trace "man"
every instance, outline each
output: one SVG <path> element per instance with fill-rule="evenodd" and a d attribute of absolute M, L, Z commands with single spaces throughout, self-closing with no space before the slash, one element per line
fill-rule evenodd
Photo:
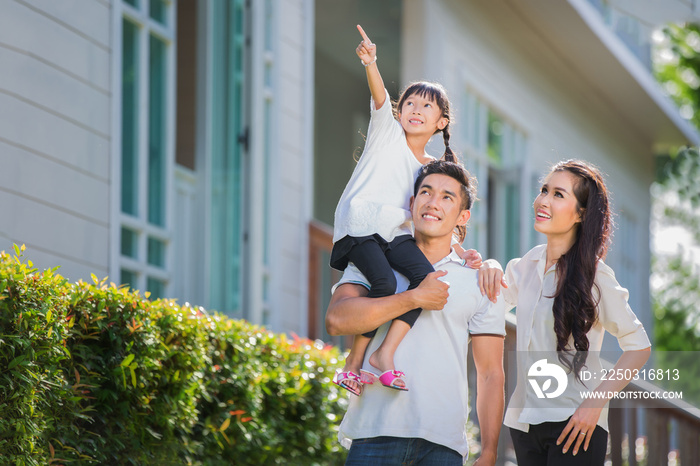
<path fill-rule="evenodd" d="M 416 181 L 411 207 L 416 243 L 436 269 L 415 289 L 406 291 L 407 281 L 397 274 L 399 294 L 381 298 L 367 298 L 367 280 L 351 264 L 334 290 L 326 318 L 327 331 L 333 335 L 364 333 L 379 327 L 365 355 L 363 370 L 377 372 L 367 361 L 384 338 L 392 319 L 416 307 L 424 310 L 395 353 L 396 368 L 406 373 L 408 391 L 391 390 L 378 383 L 362 385 L 362 396 L 352 398 L 340 428 L 339 439 L 344 446 L 351 445 L 346 465 L 388 465 L 392 464 L 437 465 L 463 464 L 469 454 L 465 429 L 468 412 L 467 363 L 468 342 L 471 336 L 474 360 L 477 372 L 477 394 L 476 405 L 481 433 L 481 455 L 475 465 L 495 465 L 498 437 L 502 421 L 504 401 L 503 338 L 505 334 L 504 304 L 500 298 L 492 302 L 480 293 L 476 271 L 463 266 L 463 262 L 451 248 L 453 229 L 469 220 L 475 189 L 468 173 L 461 165 L 438 160 L 423 166 Z"/>

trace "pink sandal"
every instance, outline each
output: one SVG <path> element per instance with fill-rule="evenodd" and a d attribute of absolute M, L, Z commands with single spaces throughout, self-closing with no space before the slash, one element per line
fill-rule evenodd
<path fill-rule="evenodd" d="M 347 390 L 351 393 L 357 396 L 360 396 L 362 392 L 362 381 L 360 376 L 351 371 L 337 373 L 337 378 L 333 382 L 337 385 Z M 360 385 L 360 389 L 356 389 L 350 385 L 345 382 L 348 380 L 355 381 Z"/>
<path fill-rule="evenodd" d="M 377 379 L 384 386 L 390 388 L 403 391 L 408 391 L 405 382 L 405 375 L 403 372 L 395 370 L 388 370 L 378 376 L 370 371 L 361 370 L 361 382 L 367 384 L 373 384 Z M 403 381 L 405 385 L 401 386 L 396 384 L 397 380 Z"/>

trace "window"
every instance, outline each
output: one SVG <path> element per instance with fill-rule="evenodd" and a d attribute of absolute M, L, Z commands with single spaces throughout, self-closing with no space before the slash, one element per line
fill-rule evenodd
<path fill-rule="evenodd" d="M 497 259 L 503 264 L 513 257 L 518 257 L 532 241 L 527 227 L 523 209 L 530 203 L 531 179 L 526 174 L 526 136 L 521 130 L 471 92 L 467 91 L 463 96 L 464 115 L 459 130 L 461 138 L 467 145 L 463 151 L 465 166 L 478 181 L 478 200 L 474 205 L 467 232 L 465 246 L 479 250 L 483 256 Z"/>
<path fill-rule="evenodd" d="M 148 291 L 155 298 L 165 296 L 170 279 L 167 269 L 170 235 L 168 227 L 168 174 L 171 169 L 171 148 L 168 142 L 172 135 L 169 116 L 173 113 L 172 80 L 171 64 L 173 35 L 171 2 L 166 0 L 125 0 L 118 5 L 121 9 L 120 21 L 121 31 L 121 151 L 119 228 L 118 281 L 133 288 Z"/>
<path fill-rule="evenodd" d="M 271 277 L 270 270 L 270 245 L 273 240 L 270 229 L 271 221 L 270 216 L 272 211 L 271 204 L 271 188 L 269 182 L 273 178 L 271 146 L 272 137 L 271 130 L 273 126 L 274 104 L 273 94 L 274 78 L 274 52 L 273 48 L 274 38 L 274 9 L 273 0 L 264 0 L 264 35 L 263 48 L 264 52 L 263 93 L 264 106 L 263 115 L 264 136 L 262 140 L 264 180 L 263 193 L 263 207 L 264 217 L 263 221 L 264 241 L 262 262 L 263 268 L 262 303 L 262 324 L 269 324 L 270 318 L 270 297 L 271 293 L 270 286 Z"/>
<path fill-rule="evenodd" d="M 614 241 L 612 248 L 617 251 L 610 251 L 616 260 L 613 265 L 618 282 L 630 292 L 630 305 L 635 309 L 640 304 L 636 302 L 640 295 L 637 283 L 639 276 L 638 272 L 639 264 L 639 255 L 640 247 L 638 222 L 628 209 L 623 208 L 619 213 L 616 219 L 618 229 L 615 233 L 616 237 L 623 240 Z"/>
<path fill-rule="evenodd" d="M 243 121 L 244 107 L 244 56 L 245 48 L 244 13 L 245 3 L 241 0 L 211 2 L 212 39 L 211 80 L 211 129 L 210 214 L 210 262 L 209 307 L 243 318 L 242 309 L 244 236 L 243 221 L 246 207 L 244 200 L 243 154 L 246 149 L 248 137 Z"/>
<path fill-rule="evenodd" d="M 177 165 L 193 171 L 197 169 L 196 156 L 197 111 L 198 85 L 197 79 L 198 65 L 198 48 L 199 44 L 198 29 L 198 0 L 179 0 L 177 4 L 177 91 L 176 140 L 175 158 Z"/>
<path fill-rule="evenodd" d="M 649 71 L 652 66 L 651 59 L 651 46 L 650 42 L 651 32 L 648 25 L 636 17 L 631 16 L 622 9 L 613 7 L 615 3 L 607 0 L 588 0 L 589 3 L 594 6 L 601 16 L 604 22 L 622 41 L 632 53 L 636 56 Z"/>
<path fill-rule="evenodd" d="M 651 70 L 651 47 L 650 40 L 651 32 L 648 27 L 641 24 L 639 19 L 624 13 L 618 10 L 614 10 L 612 21 L 612 28 L 616 34 L 633 54 L 637 57 L 648 70 Z"/>

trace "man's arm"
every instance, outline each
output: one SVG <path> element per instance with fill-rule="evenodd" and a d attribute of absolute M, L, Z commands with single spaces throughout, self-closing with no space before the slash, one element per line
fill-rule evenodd
<path fill-rule="evenodd" d="M 496 460 L 499 434 L 503 420 L 504 402 L 504 386 L 505 378 L 503 366 L 504 337 L 497 335 L 472 335 L 472 349 L 477 375 L 477 391 L 476 408 L 479 421 L 481 438 L 481 455 L 473 465 L 477 466 L 494 465 Z"/>
<path fill-rule="evenodd" d="M 449 285 L 437 279 L 448 273 L 443 271 L 430 273 L 417 288 L 393 295 L 379 298 L 367 298 L 368 290 L 362 285 L 351 283 L 345 283 L 339 286 L 333 294 L 326 315 L 326 327 L 329 335 L 355 335 L 365 333 L 375 329 L 387 322 L 411 310 L 419 307 L 425 310 L 441 310 L 447 302 Z"/>

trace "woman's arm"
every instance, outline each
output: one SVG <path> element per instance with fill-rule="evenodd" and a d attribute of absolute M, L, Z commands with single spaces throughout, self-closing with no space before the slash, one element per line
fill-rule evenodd
<path fill-rule="evenodd" d="M 620 391 L 630 382 L 632 375 L 638 373 L 650 357 L 650 347 L 645 349 L 626 351 L 621 355 L 613 369 L 615 374 L 630 374 L 630 378 L 622 378 L 614 380 L 605 380 L 595 389 L 593 393 L 602 393 L 601 399 L 592 397 L 584 400 L 574 413 L 557 440 L 557 445 L 561 444 L 568 437 L 562 451 L 566 453 L 573 443 L 573 455 L 577 454 L 584 439 L 584 450 L 587 450 L 593 433 L 605 404 L 610 400 L 609 395 Z M 585 431 L 585 436 L 579 433 Z"/>
<path fill-rule="evenodd" d="M 368 83 L 371 95 L 375 103 L 375 109 L 378 110 L 383 106 L 386 99 L 385 87 L 377 65 L 376 44 L 373 44 L 361 26 L 357 25 L 358 30 L 362 36 L 363 40 L 356 49 L 357 55 L 365 66 Z"/>
<path fill-rule="evenodd" d="M 628 372 L 636 373 L 646 362 L 650 355 L 650 342 L 642 325 L 631 309 L 628 302 L 629 294 L 616 280 L 611 268 L 599 260 L 596 273 L 596 286 L 594 290 L 598 296 L 598 320 L 605 330 L 616 337 L 623 353 L 614 367 L 615 374 L 624 374 Z M 573 443 L 575 455 L 585 437 L 584 449 L 587 449 L 593 431 L 598 421 L 602 409 L 609 400 L 608 394 L 620 391 L 629 383 L 629 379 L 603 381 L 594 391 L 603 394 L 604 398 L 596 399 L 589 398 L 583 402 L 574 414 L 559 438 L 558 443 L 564 442 L 569 433 L 569 437 L 564 447 L 565 453 Z M 585 436 L 578 434 L 585 431 Z"/>

